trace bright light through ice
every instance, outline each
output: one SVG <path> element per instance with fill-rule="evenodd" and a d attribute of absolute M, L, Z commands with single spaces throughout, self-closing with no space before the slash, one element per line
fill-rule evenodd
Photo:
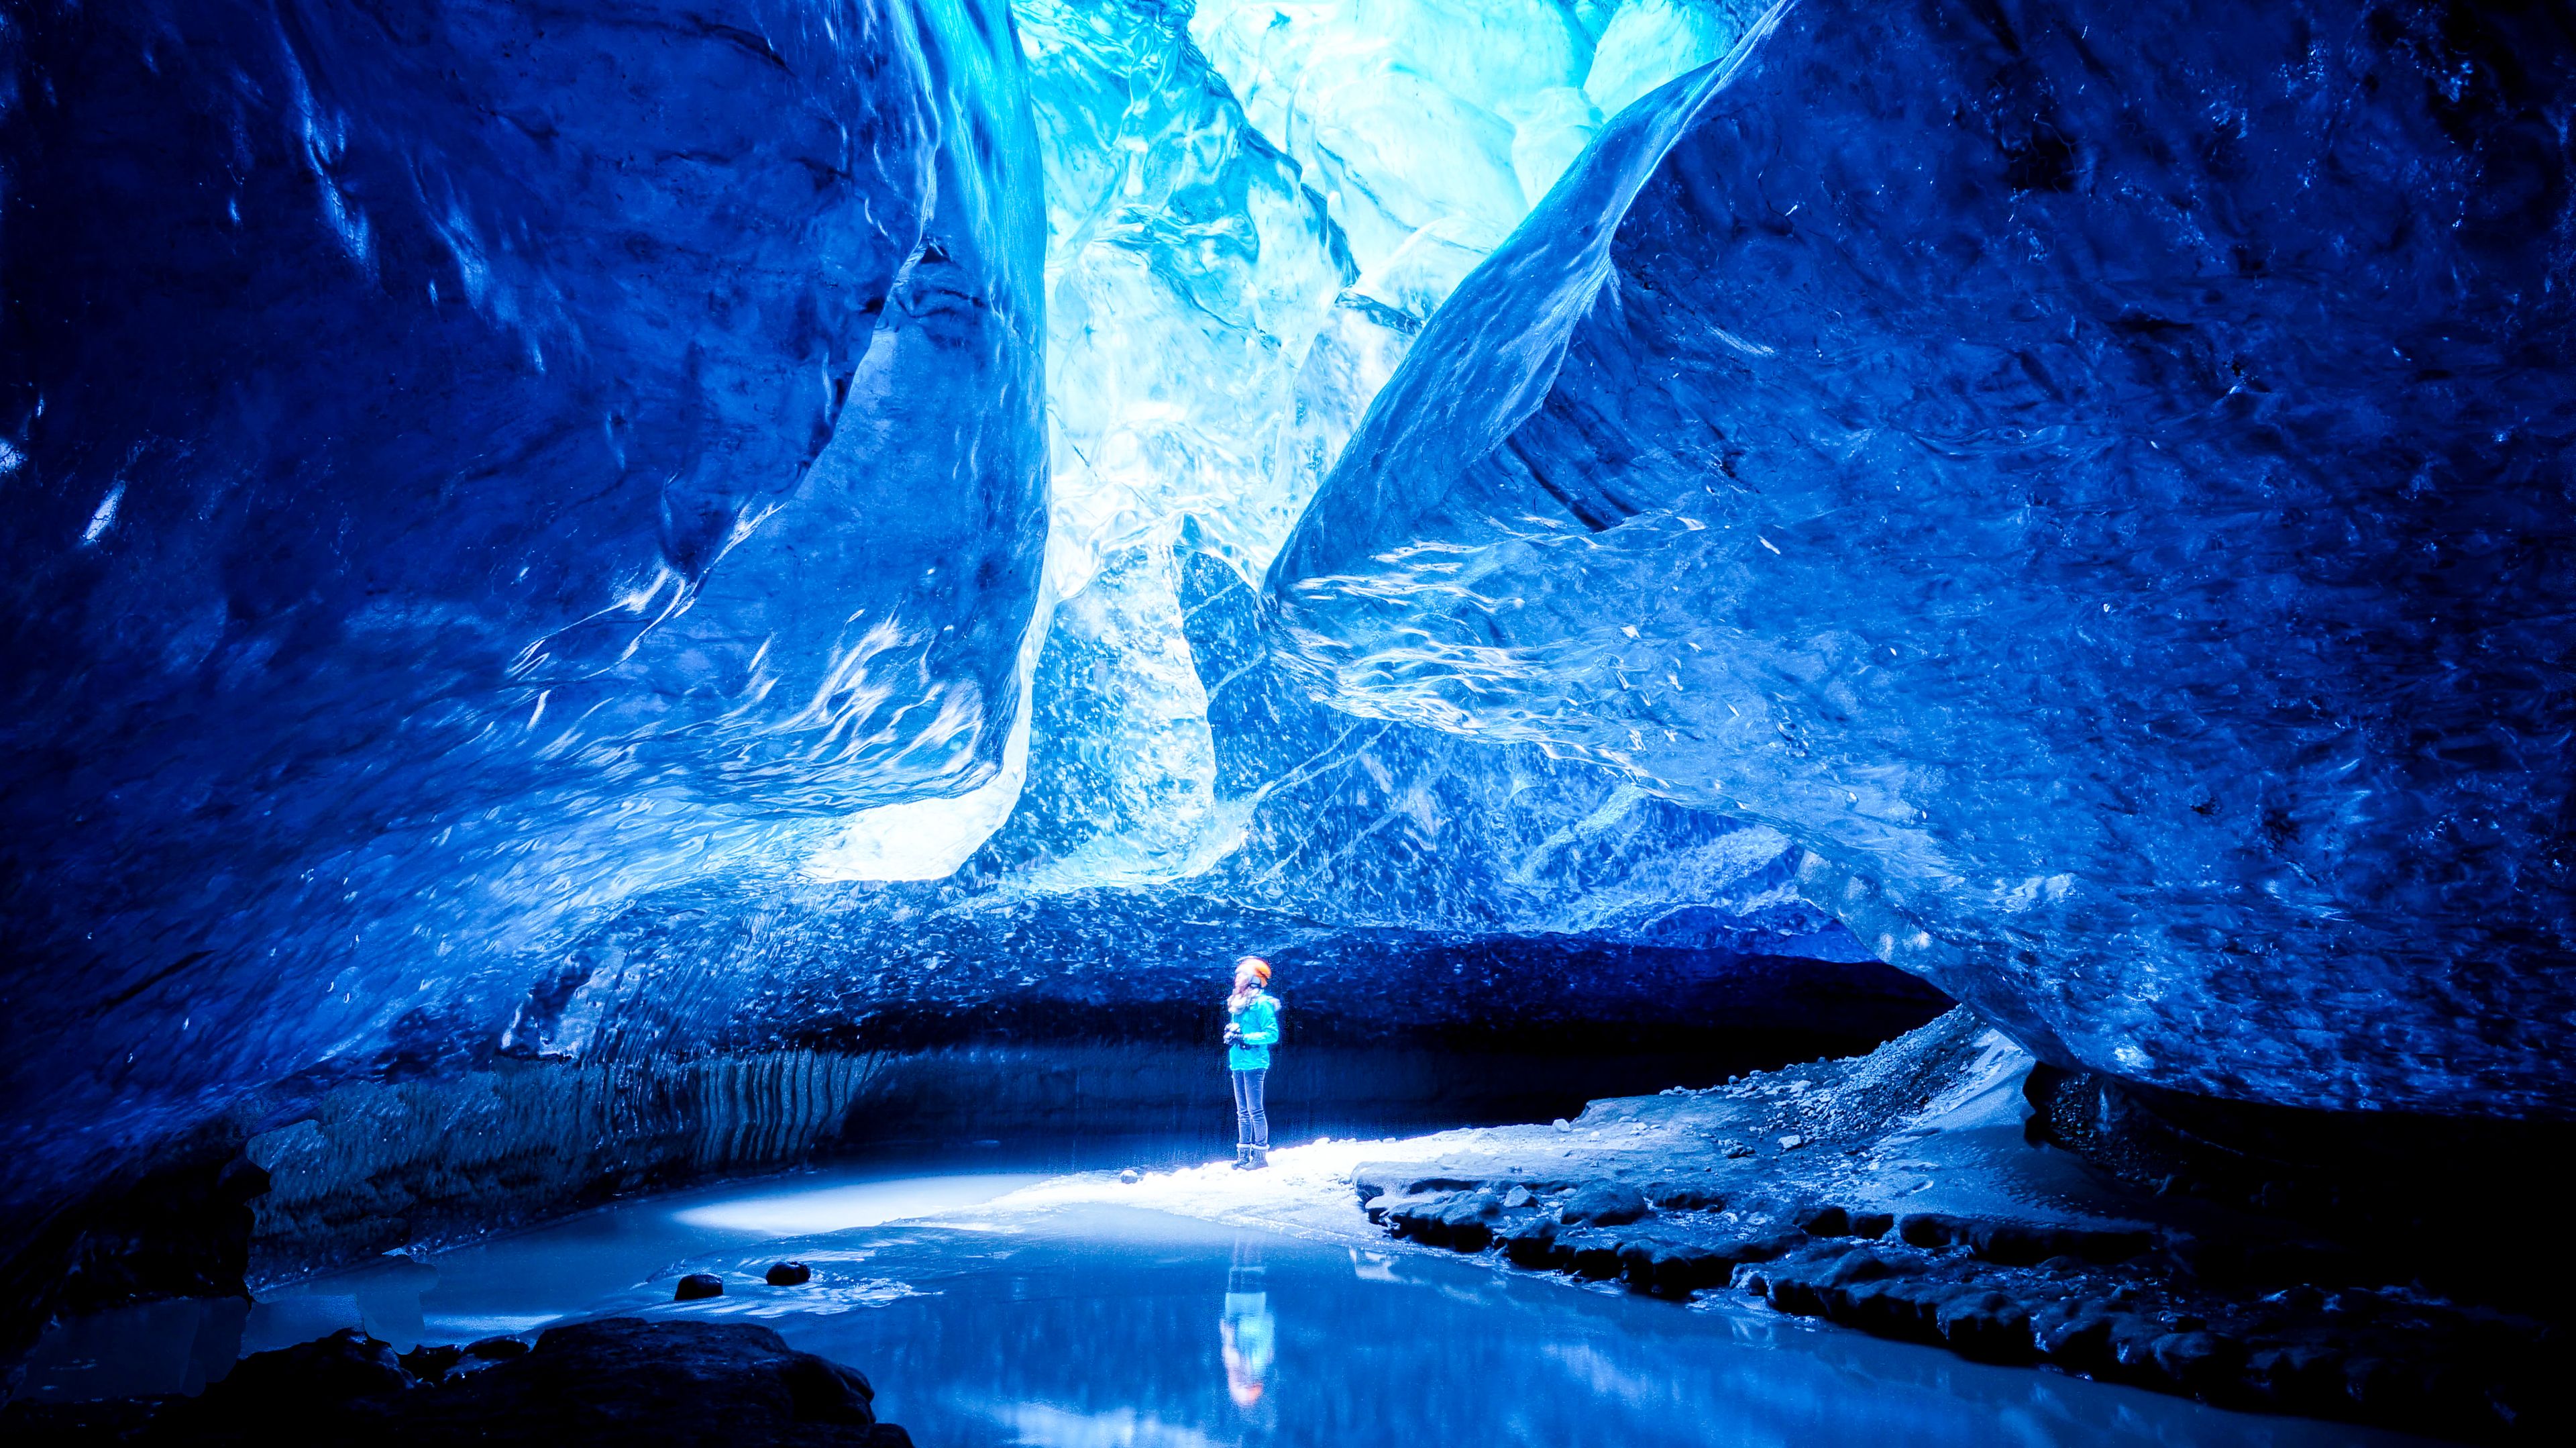
<path fill-rule="evenodd" d="M 1024 789 L 1034 664 L 1051 628 L 1104 627 L 1059 643 L 1104 654 L 1089 707 L 1056 702 L 1053 741 L 1106 762 L 1096 835 L 1048 875 L 1049 889 L 1175 880 L 1206 871 L 1239 837 L 1213 807 L 1215 760 L 1202 692 L 1179 643 L 1174 542 L 1189 517 L 1207 549 L 1256 579 L 1412 336 L 1477 260 L 1511 231 L 1598 127 L 1603 115 L 1730 45 L 1752 0 L 1619 0 L 1585 28 L 1551 0 L 1494 0 L 1463 15 L 1449 0 L 1398 0 L 1363 11 L 1208 0 L 1187 15 L 1187 39 L 1164 13 L 1062 0 L 1014 0 L 1047 165 L 1050 468 L 1047 570 L 1022 657 L 1018 724 L 1000 772 L 971 794 L 878 806 L 848 818 L 801 868 L 823 882 L 947 879 L 1010 819 Z M 1114 562 L 1140 546 L 1159 556 L 1144 567 Z M 1471 17 L 1478 39 L 1462 49 L 1455 29 Z"/>
<path fill-rule="evenodd" d="M 90 519 L 81 540 L 84 545 L 96 543 L 112 525 L 125 492 L 125 484 L 119 481 L 111 488 Z"/>
<path fill-rule="evenodd" d="M 1018 725 L 1006 768 L 991 781 L 964 796 L 905 802 L 869 810 L 853 817 L 836 841 L 807 859 L 804 874 L 817 881 L 940 880 L 955 872 L 1008 818 L 1023 786 L 1026 724 Z"/>
<path fill-rule="evenodd" d="M 1018 699 L 1000 770 L 984 784 L 962 796 L 910 801 L 863 811 L 850 819 L 832 842 L 809 857 L 803 866 L 806 877 L 821 881 L 941 880 L 953 873 L 1008 820 L 1025 784 L 1033 704 L 1032 681 L 1053 608 L 1053 587 L 1043 578 L 1037 613 L 1023 639 L 1016 671 Z"/>
<path fill-rule="evenodd" d="M 674 1220 L 687 1226 L 768 1236 L 806 1236 L 858 1228 L 980 1204 L 1044 1179 L 1034 1174 L 996 1174 L 916 1178 L 732 1197 L 674 1213 Z"/>

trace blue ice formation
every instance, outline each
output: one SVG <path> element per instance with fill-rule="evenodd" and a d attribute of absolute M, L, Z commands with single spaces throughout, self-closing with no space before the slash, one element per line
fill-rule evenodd
<path fill-rule="evenodd" d="M 1217 557 L 1193 553 L 1177 564 L 1185 650 L 1177 668 L 1204 692 L 1213 756 L 1206 804 L 1224 823 L 1222 846 L 1192 870 L 1104 878 L 1103 860 L 1136 830 L 1118 809 L 1129 775 L 1083 686 L 1118 663 L 1117 643 L 1058 628 L 1039 667 L 1027 785 L 1005 827 L 939 881 L 698 883 L 647 897 L 569 945 L 521 1002 L 503 1045 L 511 1053 L 631 1060 L 683 1055 L 706 1042 L 853 1041 L 879 1046 L 953 1038 L 1028 1041 L 1101 1030 L 1156 1041 L 1167 1022 L 1207 1011 L 1210 971 L 1249 949 L 1277 961 L 1290 980 L 1305 1040 L 1413 1040 L 1436 1028 L 1800 1029 L 1827 1035 L 1903 1029 L 1938 1007 L 1796 892 L 1801 854 L 1775 831 L 1657 798 L 1609 770 L 1405 723 L 1349 717 L 1314 704 L 1267 653 L 1252 591 Z M 1141 548 L 1113 560 L 1103 577 L 1176 565 Z"/>
<path fill-rule="evenodd" d="M 1668 80 L 1721 57 L 1764 7 L 1749 0 L 1377 0 L 1367 4 L 1201 0 L 1189 18 L 1190 33 L 1242 102 L 1251 121 L 1296 161 L 1347 237 L 1367 295 L 1400 314 L 1425 319 L 1461 275 L 1506 237 L 1610 116 Z"/>
<path fill-rule="evenodd" d="M 1094 803 L 1105 827 L 1092 861 L 1067 864 L 1103 883 L 1153 878 L 1188 869 L 1210 839 L 1208 727 L 1180 635 L 1169 544 L 1190 517 L 1209 547 L 1233 550 L 1253 572 L 1266 562 L 1323 471 L 1299 436 L 1301 371 L 1351 274 L 1337 232 L 1290 162 L 1255 131 L 1188 41 L 1179 11 L 1152 0 L 1025 0 L 1015 9 L 1043 154 L 1047 219 L 1049 509 L 1044 578 L 1022 663 L 1031 688 L 1039 651 L 1055 633 L 1118 638 L 1077 707 L 1023 709 L 1031 730 L 1077 727 L 1093 738 L 1112 771 Z M 1022 733 L 992 784 L 962 799 L 925 801 L 867 813 L 810 865 L 824 879 L 944 878 L 1010 817 L 1024 776 L 1029 739 Z M 1163 567 L 1110 569 L 1106 560 L 1152 543 Z M 1340 408 L 1345 435 L 1366 400 Z"/>
<path fill-rule="evenodd" d="M 2568 861 L 2576 403 L 2575 41 L 2562 8 L 2326 0 L 1829 4 L 1786 5 L 1727 62 L 1670 84 L 1620 115 L 1416 341 L 1268 575 L 1274 634 L 1313 688 L 1341 709 L 1604 761 L 1662 798 L 1759 821 L 1807 849 L 1803 888 L 1874 950 L 1978 1006 L 2049 1058 L 2196 1092 L 2314 1106 L 2557 1115 L 2576 1109 L 2563 1043 L 2576 1019 Z"/>
<path fill-rule="evenodd" d="M 1200 966 L 1253 940 L 1298 962 L 1342 1017 L 1419 1017 L 1398 985 L 1472 957 L 1517 983 L 1479 988 L 1488 1014 L 1566 1020 L 1586 1001 L 1695 999 L 1710 1019 L 1784 1001 L 1780 960 L 1821 961 L 1818 990 L 1887 988 L 1897 1016 L 1924 1009 L 1792 885 L 1800 855 L 1779 832 L 1664 800 L 1589 764 L 1326 711 L 1287 687 L 1255 634 L 1251 589 L 1421 324 L 1624 95 L 1698 62 L 1742 19 L 1709 0 L 1498 8 L 1481 23 L 1502 67 L 1461 65 L 1440 28 L 1477 12 L 1440 0 L 1276 11 L 1247 52 L 1241 13 L 1130 0 L 734 0 L 557 17 L 484 2 L 365 12 L 290 0 L 130 0 L 12 12 L 3 31 L 8 349 L 0 376 L 11 754 L 0 782 L 7 1002 L 37 1050 L 0 1065 L 0 1209 L 70 1190 L 209 1121 L 285 1120 L 332 1080 L 431 1076 L 515 1055 L 629 1062 L 865 1033 L 895 1008 L 963 1017 L 1005 989 L 1063 1004 L 1197 999 Z M 1523 85 L 1552 89 L 1545 114 L 1515 109 Z"/>
<path fill-rule="evenodd" d="M 859 809 L 975 787 L 998 770 L 1043 549 L 1041 214 L 1028 98 L 1006 13 L 968 0 L 721 0 L 552 12 L 496 2 L 361 8 L 286 0 L 136 0 L 16 7 L 0 25 L 9 343 L 0 358 L 8 754 L 0 784 L 0 893 L 13 1022 L 30 1049 L 0 1065 L 7 1173 L 18 1182 L 183 1124 L 244 1087 L 505 1020 L 553 943 L 642 890 L 795 859 Z"/>
<path fill-rule="evenodd" d="M 615 1062 L 858 1039 L 886 1020 L 1183 1011 L 1206 962 L 1249 944 L 1294 957 L 1327 1016 L 1383 1025 L 1477 961 L 1455 1011 L 1547 1023 L 1687 998 L 1723 1015 L 1805 960 L 1823 985 L 1919 1010 L 1862 969 L 1881 954 L 1970 999 L 2050 1057 L 2191 1090 L 2306 1104 L 2565 1112 L 2565 834 L 2570 41 L 2553 12 L 2399 0 L 2112 7 L 2089 0 L 1807 0 L 1764 16 L 1742 1 L 721 0 L 555 15 L 487 2 L 355 10 L 299 0 L 49 1 L 5 17 L 0 95 L 0 480 L 10 754 L 0 768 L 0 988 L 30 1049 L 0 1065 L 0 1209 L 62 1190 L 222 1112 L 244 1123 L 336 1077 L 434 1074 L 517 1054 Z"/>
<path fill-rule="evenodd" d="M 1046 165 L 1050 533 L 1044 586 L 1023 662 L 1033 690 L 1038 649 L 1055 636 L 1095 654 L 1092 672 L 1052 699 L 1032 696 L 1029 729 L 1093 756 L 1086 850 L 1059 861 L 1051 877 L 1065 888 L 1173 880 L 1203 871 L 1231 845 L 1212 772 L 1217 748 L 1178 622 L 1179 558 L 1204 553 L 1257 580 L 1414 334 L 1464 273 L 1509 231 L 1598 125 L 1601 110 L 1717 55 L 1744 18 L 1712 0 L 1634 0 L 1569 8 L 1544 0 L 1391 0 L 1366 7 L 1178 5 L 1159 0 L 1019 0 L 1015 7 Z M 992 782 L 967 795 L 870 810 L 808 864 L 823 879 L 944 879 L 1009 819 L 1020 797 L 1030 739 L 1018 737 Z"/>
<path fill-rule="evenodd" d="M 756 946 L 677 948 L 638 922 L 605 929 L 578 1009 L 618 1021 L 653 1018 L 652 997 L 681 994 L 763 1028 L 860 1019 L 888 1001 L 980 1002 L 994 986 L 969 960 L 999 960 L 1023 999 L 1158 999 L 1194 980 L 1195 962 L 1257 947 L 1292 955 L 1301 982 L 1386 972 L 1391 938 L 1469 945 L 1539 935 L 1628 948 L 1858 961 L 1866 952 L 1790 887 L 1798 855 L 1778 833 L 1651 797 L 1609 770 L 1320 710 L 1288 689 L 1251 633 L 1245 579 L 1258 577 L 1414 334 L 1465 270 L 1527 210 L 1509 152 L 1482 146 L 1516 87 L 1581 83 L 1594 64 L 1591 36 L 1556 6 L 1459 7 L 1440 0 L 1263 10 L 1257 49 L 1236 43 L 1242 14 L 1142 0 L 1020 0 L 1015 6 L 1047 170 L 1050 523 L 1046 577 L 1031 641 L 1026 736 L 985 798 L 919 801 L 868 813 L 808 873 L 845 887 L 765 903 Z M 1519 61 L 1467 66 L 1441 36 L 1469 17 Z M 1667 46 L 1625 68 L 1690 64 L 1688 48 Z M 1432 111 L 1397 115 L 1382 104 L 1391 85 Z M 1455 209 L 1468 193 L 1498 198 L 1480 220 Z M 1317 129 L 1349 140 L 1341 154 L 1313 150 Z M 1466 192 L 1442 192 L 1427 179 L 1472 177 Z M 1100 940 L 1134 940 L 1133 960 Z"/>

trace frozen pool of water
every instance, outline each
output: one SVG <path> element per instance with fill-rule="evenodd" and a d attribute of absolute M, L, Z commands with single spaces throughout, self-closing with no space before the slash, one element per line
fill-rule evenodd
<path fill-rule="evenodd" d="M 1248 1231 L 1118 1206 L 1017 1210 L 986 1204 L 1032 1178 L 1002 1173 L 893 1178 L 837 1171 L 640 1201 L 418 1262 L 398 1258 L 269 1294 L 244 1324 L 242 1351 L 261 1351 L 357 1322 L 400 1344 L 528 1332 L 571 1317 L 619 1314 L 764 1322 L 796 1345 L 862 1368 L 878 1384 L 880 1410 L 926 1445 L 1155 1448 L 1220 1444 L 1586 1445 L 2066 1444 L 2315 1445 L 2409 1441 L 2339 1426 L 2227 1413 L 2171 1398 L 2044 1373 L 1972 1365 L 1940 1352 L 1800 1324 L 1730 1300 L 1687 1306 L 1486 1269 L 1460 1260 Z M 724 1277 L 725 1297 L 672 1304 L 673 1280 L 691 1270 Z M 785 1256 L 813 1266 L 810 1285 L 771 1289 L 760 1274 Z"/>

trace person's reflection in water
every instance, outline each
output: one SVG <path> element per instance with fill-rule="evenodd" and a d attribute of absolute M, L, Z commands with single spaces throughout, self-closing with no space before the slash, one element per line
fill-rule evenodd
<path fill-rule="evenodd" d="M 1248 1413 L 1261 1402 L 1273 1361 L 1275 1346 L 1275 1323 L 1267 1307 L 1260 1241 L 1255 1237 L 1237 1236 L 1220 1323 L 1221 1345 L 1230 1398 Z"/>

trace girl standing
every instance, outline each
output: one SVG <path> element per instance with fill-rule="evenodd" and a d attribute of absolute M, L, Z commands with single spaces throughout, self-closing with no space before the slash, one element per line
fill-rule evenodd
<path fill-rule="evenodd" d="M 1239 1131 L 1236 1170 L 1266 1168 L 1269 1131 L 1263 1094 L 1272 1046 L 1280 1039 L 1278 1003 L 1265 989 L 1272 972 L 1268 963 L 1256 957 L 1245 957 L 1236 964 L 1233 990 L 1226 1002 L 1230 1020 L 1224 1031 Z"/>

